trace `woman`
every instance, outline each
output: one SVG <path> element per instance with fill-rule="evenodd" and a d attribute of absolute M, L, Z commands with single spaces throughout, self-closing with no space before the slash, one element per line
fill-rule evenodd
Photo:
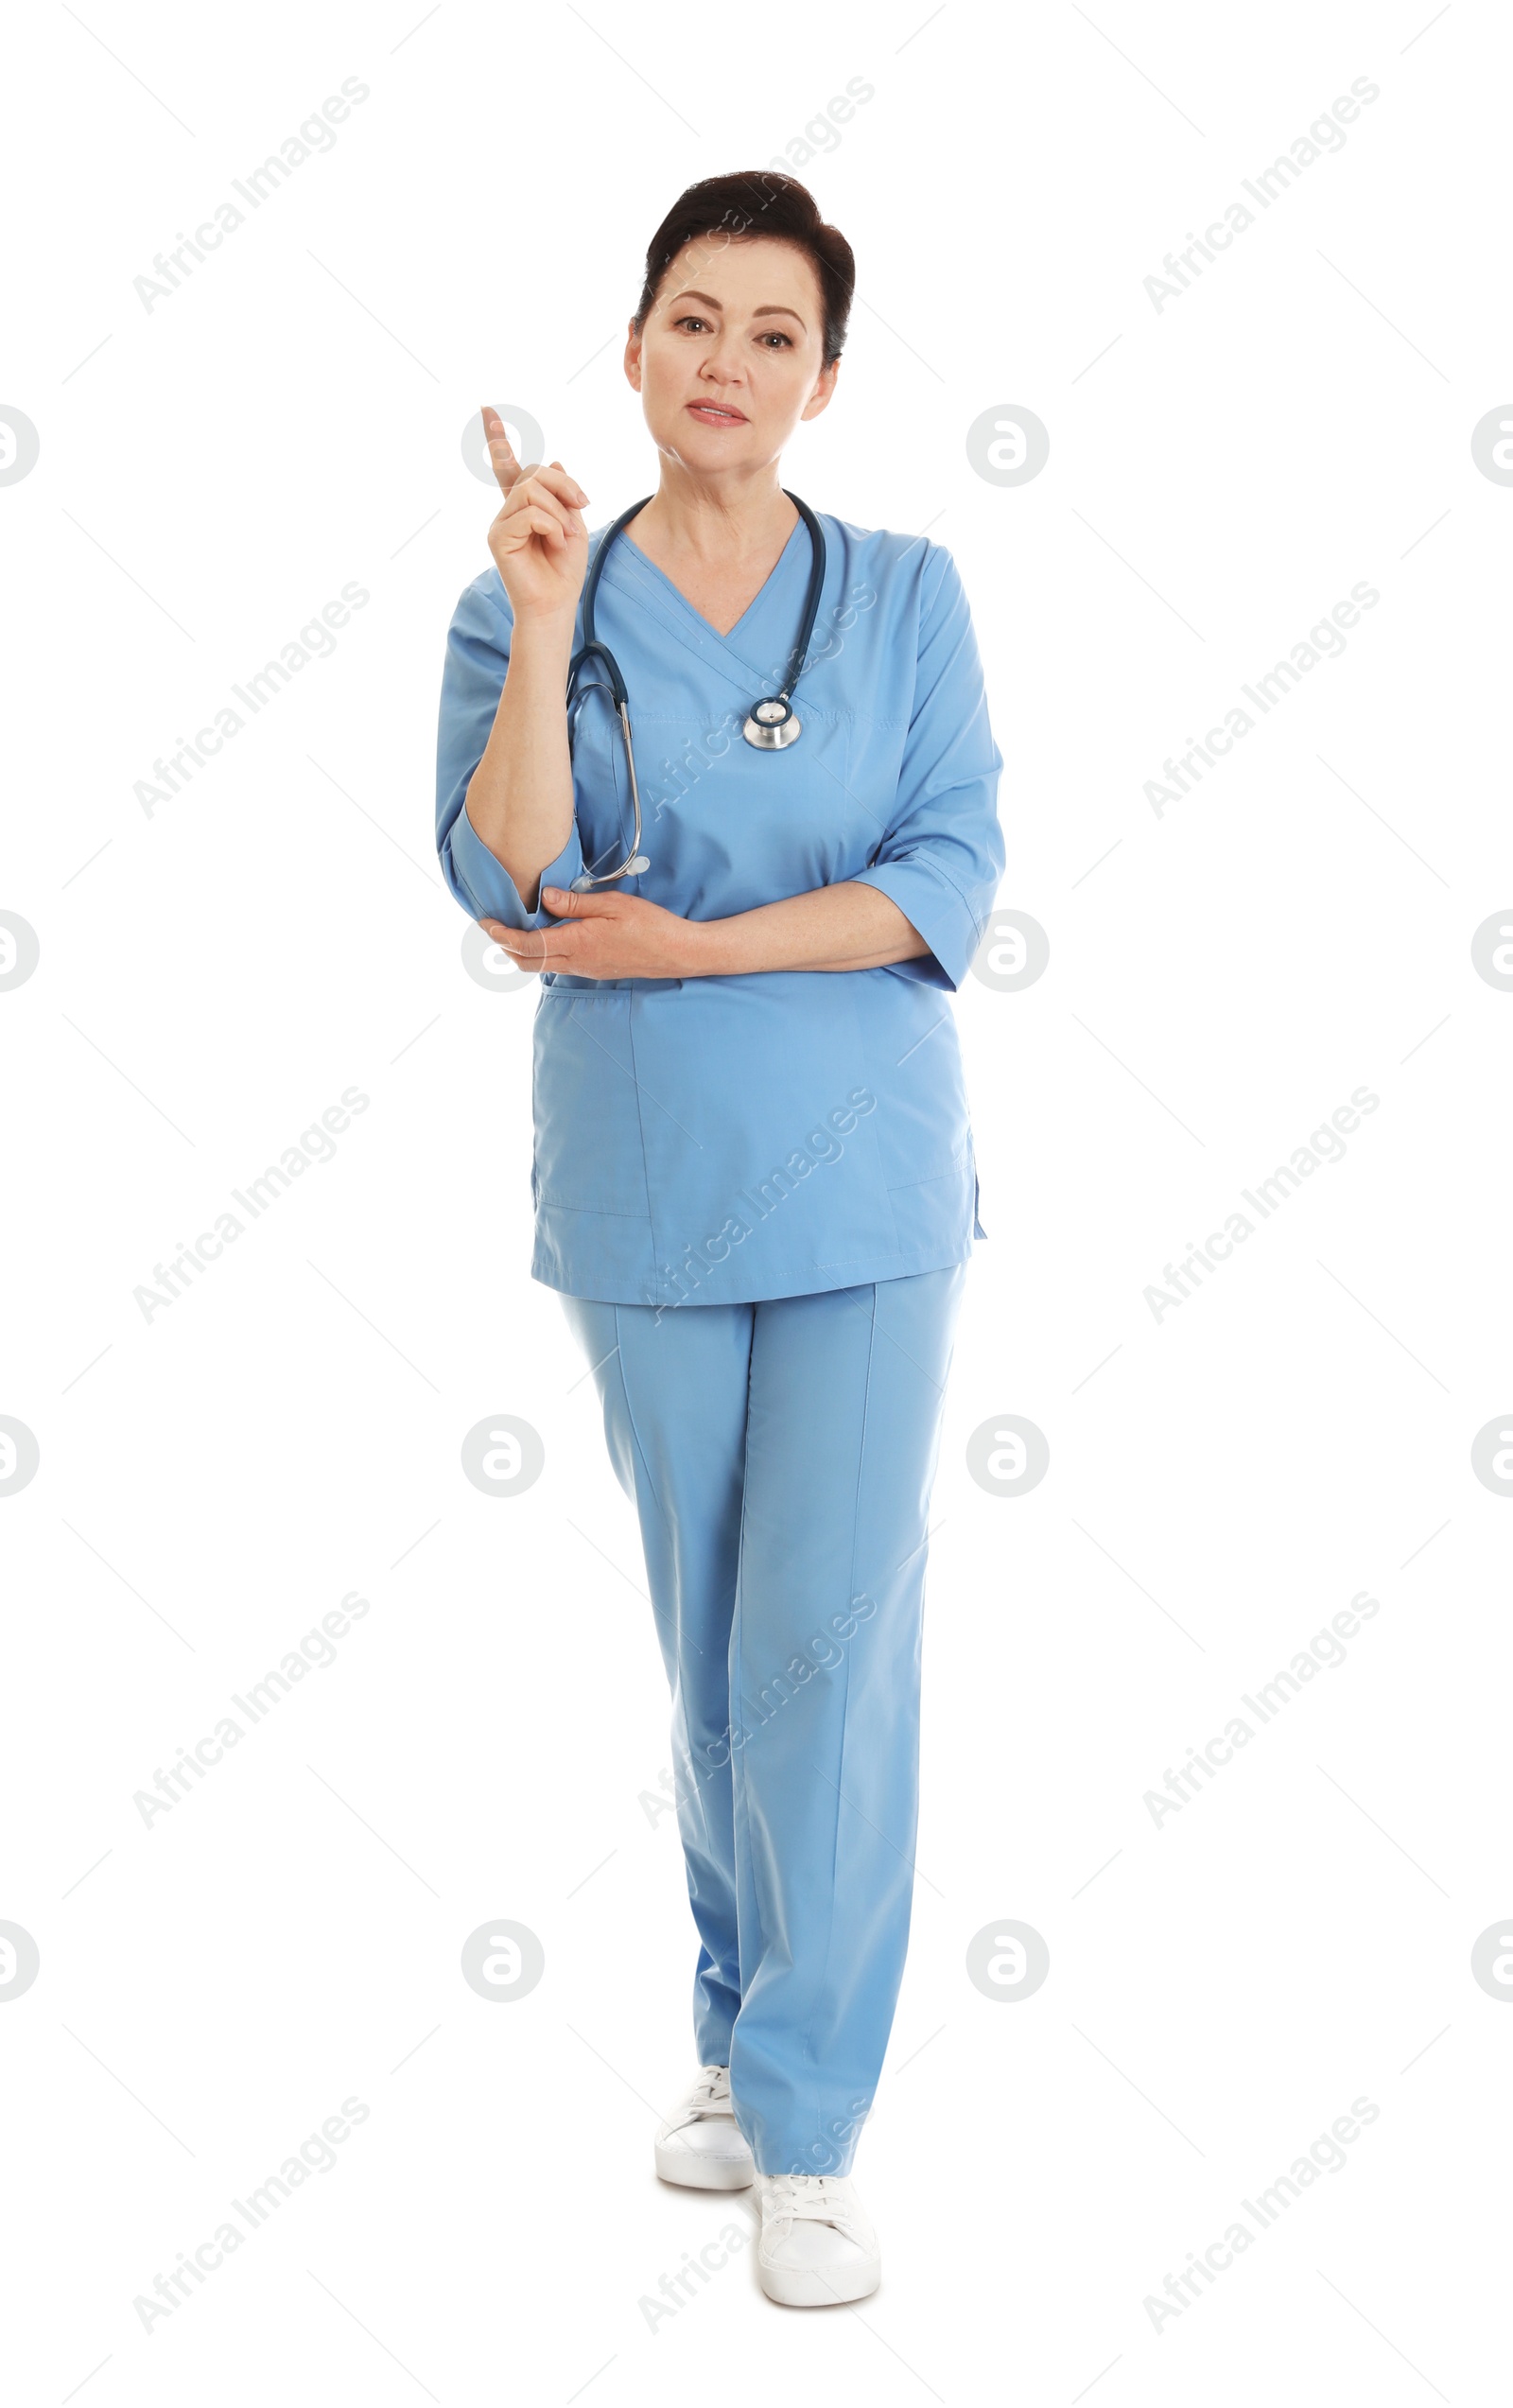
<path fill-rule="evenodd" d="M 561 462 L 521 466 L 494 410 L 483 421 L 505 501 L 488 534 L 494 565 L 462 594 L 450 628 L 440 722 L 437 846 L 453 895 L 542 986 L 534 1022 L 534 1277 L 557 1291 L 596 1379 L 614 1471 L 636 1507 L 673 1708 L 680 1827 L 700 1947 L 693 1997 L 699 2078 L 656 2139 L 658 2173 L 695 2188 L 760 2190 L 759 2280 L 770 2297 L 798 2306 L 865 2297 L 880 2280 L 878 2241 L 849 2177 L 889 2034 L 906 1951 L 916 1817 L 920 1631 L 927 1509 L 965 1265 L 981 1229 L 971 1133 L 949 1004 L 982 938 L 1004 860 L 994 806 L 999 770 L 966 602 L 950 554 L 937 544 L 809 515 L 778 481 L 788 438 L 832 402 L 854 279 L 852 251 L 791 178 L 741 173 L 691 186 L 653 236 L 624 361 L 661 462 L 657 493 L 591 545 L 583 489 Z M 588 602 L 625 686 L 639 756 L 636 798 L 604 657 L 591 654 L 571 751 L 565 694 Z M 790 657 L 822 556 L 814 628 L 801 664 Z"/>

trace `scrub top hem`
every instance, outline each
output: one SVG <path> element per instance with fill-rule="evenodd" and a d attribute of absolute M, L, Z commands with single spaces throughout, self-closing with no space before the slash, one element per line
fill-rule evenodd
<path fill-rule="evenodd" d="M 829 1293 L 923 1274 L 966 1264 L 976 1249 L 970 1239 L 965 1248 L 925 1248 L 902 1256 L 897 1252 L 816 1269 L 816 1275 L 797 1287 L 743 1292 L 739 1282 L 718 1290 L 714 1276 L 705 1277 L 701 1292 L 681 1297 L 671 1292 L 649 1296 L 611 1280 L 600 1282 L 591 1295 L 555 1276 L 539 1252 L 532 1258 L 531 1280 L 560 1294 L 573 1296 L 581 1300 L 668 1310 L 774 1301 L 785 1296 Z"/>

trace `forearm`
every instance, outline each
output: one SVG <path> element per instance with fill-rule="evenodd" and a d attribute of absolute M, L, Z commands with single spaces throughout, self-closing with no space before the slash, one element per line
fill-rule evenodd
<path fill-rule="evenodd" d="M 930 948 L 897 905 L 877 888 L 848 880 L 722 919 L 685 922 L 694 966 L 686 975 L 707 976 L 786 969 L 838 971 L 876 968 L 926 954 Z"/>
<path fill-rule="evenodd" d="M 464 806 L 475 831 L 513 880 L 529 911 L 537 908 L 536 887 L 542 870 L 562 852 L 571 831 L 573 793 L 565 691 L 574 630 L 573 617 L 561 618 L 517 620 L 513 632 L 508 670 L 488 742 L 468 789 Z"/>

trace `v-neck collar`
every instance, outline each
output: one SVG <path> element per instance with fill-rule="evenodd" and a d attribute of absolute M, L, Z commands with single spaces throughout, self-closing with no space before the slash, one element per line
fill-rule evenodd
<path fill-rule="evenodd" d="M 808 532 L 802 515 L 796 521 L 777 560 L 745 610 L 728 631 L 721 632 L 699 611 L 662 568 L 635 542 L 628 527 L 618 538 L 657 579 L 705 637 L 733 649 L 743 629 L 770 593 L 784 567 L 797 537 Z"/>

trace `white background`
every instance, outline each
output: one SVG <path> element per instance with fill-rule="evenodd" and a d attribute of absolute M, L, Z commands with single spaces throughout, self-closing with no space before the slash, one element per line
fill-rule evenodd
<path fill-rule="evenodd" d="M 755 2400 L 843 2382 L 879 2401 L 1485 2400 L 1502 2365 L 1510 2015 L 1471 1975 L 1472 1943 L 1509 1910 L 1507 1503 L 1472 1474 L 1472 1439 L 1508 1406 L 1507 993 L 1475 972 L 1471 934 L 1511 899 L 1505 740 L 1511 491 L 1477 469 L 1470 429 L 1510 396 L 1505 274 L 1508 20 L 1490 3 L 1356 5 L 832 8 L 122 7 L 16 14 L 0 139 L 9 178 L 5 403 L 39 428 L 38 465 L 1 493 L 9 823 L 1 904 L 37 930 L 39 968 L 1 998 L 9 1232 L 0 1410 L 35 1432 L 41 1469 L 0 1507 L 6 1546 L 3 1916 L 35 1938 L 42 1971 L 5 2009 L 8 2336 L 16 2399 Z M 856 76 L 874 95 L 802 173 L 857 250 L 860 291 L 835 405 L 793 445 L 784 477 L 818 507 L 948 543 L 972 602 L 1004 767 L 1005 905 L 1042 923 L 1051 966 L 1020 993 L 969 980 L 957 1003 L 983 1166 L 983 1221 L 948 1408 L 928 1590 L 924 1795 L 913 1946 L 889 2062 L 855 2171 L 884 2239 L 884 2287 L 857 2310 L 796 2316 L 759 2296 L 750 2246 L 654 2329 L 639 2302 L 748 2207 L 658 2185 L 651 2133 L 688 2078 L 692 1938 L 671 1814 L 653 1814 L 669 1712 L 634 1527 L 555 1296 L 530 1281 L 529 986 L 479 986 L 431 846 L 434 726 L 444 631 L 492 511 L 460 447 L 482 399 L 530 410 L 606 520 L 655 479 L 618 357 L 649 234 L 687 181 L 774 161 Z M 351 580 L 372 599 L 321 659 L 150 816 L 132 788 Z M 1380 603 L 1200 785 L 1156 816 L 1141 788 L 1363 580 Z M 353 1589 L 372 1607 L 318 1669 L 150 1829 L 132 1799 Z M 371 1099 L 334 1151 L 150 1321 L 132 1293 L 352 1086 Z M 370 87 L 338 136 L 150 311 L 132 285 L 351 76 Z M 1143 284 L 1362 76 L 1380 97 L 1181 297 L 1156 310 Z M 1195 1294 L 1156 1319 L 1144 1293 L 1363 1085 L 1379 1108 Z M 1363 1589 L 1381 1611 L 1199 1795 L 1157 1824 L 1144 1800 Z M 316 2176 L 148 2332 L 134 2305 L 350 2097 L 371 2111 Z M 1362 2097 L 1379 2117 L 1213 2283 L 1157 2329 L 1145 2303 Z M 529 1998 L 490 2003 L 461 1979 L 463 1940 L 501 1916 L 540 1936 L 547 1973 Z M 546 1471 L 512 1502 L 467 1485 L 461 1438 L 502 1412 L 541 1433 Z M 970 1433 L 1011 1413 L 1046 1433 L 1050 1473 L 1023 1497 L 988 1494 L 965 1466 Z M 965 429 L 1000 405 L 1045 421 L 1048 466 L 1008 489 L 973 471 Z M 974 1987 L 967 1944 L 1009 1917 L 1045 1936 L 1052 1971 L 1033 1998 Z"/>

